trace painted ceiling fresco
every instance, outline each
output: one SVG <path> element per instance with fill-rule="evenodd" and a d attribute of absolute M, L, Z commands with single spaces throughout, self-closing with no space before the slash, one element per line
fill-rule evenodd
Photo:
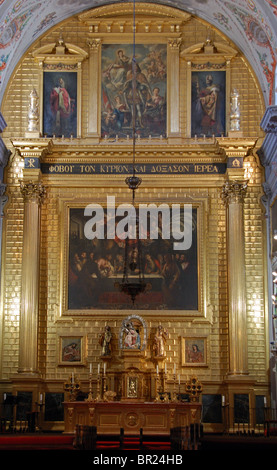
<path fill-rule="evenodd" d="M 203 19 L 216 27 L 232 40 L 246 57 L 255 71 L 265 98 L 265 104 L 275 104 L 274 78 L 277 58 L 277 0 L 160 0 L 151 3 L 158 3 L 179 8 Z M 46 2 L 42 0 L 0 0 L 0 102 L 9 79 L 16 65 L 24 53 L 38 37 L 59 22 L 73 15 L 94 7 L 116 2 L 100 0 L 50 0 Z M 120 0 L 121 4 L 127 0 Z"/>

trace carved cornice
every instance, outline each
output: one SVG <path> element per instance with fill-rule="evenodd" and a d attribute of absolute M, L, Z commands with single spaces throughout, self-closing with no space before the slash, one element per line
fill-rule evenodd
<path fill-rule="evenodd" d="M 49 153 L 51 153 L 51 149 L 53 145 L 52 139 L 38 138 L 39 139 L 23 139 L 13 140 L 12 143 L 14 147 L 18 152 L 20 156 L 24 158 L 27 157 L 35 157 L 41 160 Z"/>
<path fill-rule="evenodd" d="M 128 33 L 132 33 L 134 28 L 133 11 L 133 4 L 131 3 L 118 3 L 93 9 L 79 15 L 79 21 L 89 27 L 89 32 L 91 35 L 95 34 L 106 35 Z M 182 12 L 167 6 L 144 3 L 138 3 L 135 8 L 135 32 L 138 34 L 142 33 L 160 34 L 179 34 L 181 30 L 182 25 L 190 19 L 191 15 L 186 12 Z"/>

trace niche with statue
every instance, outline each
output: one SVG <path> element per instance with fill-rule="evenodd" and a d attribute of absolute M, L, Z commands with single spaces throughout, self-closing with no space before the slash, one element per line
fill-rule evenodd
<path fill-rule="evenodd" d="M 119 396 L 122 401 L 131 399 L 135 401 L 142 402 L 149 400 L 151 395 L 151 375 L 150 371 L 147 371 L 146 354 L 147 342 L 147 325 L 144 319 L 138 315 L 133 314 L 123 319 L 120 330 L 119 337 L 119 343 L 121 370 L 117 375 L 116 380 L 117 396 Z"/>

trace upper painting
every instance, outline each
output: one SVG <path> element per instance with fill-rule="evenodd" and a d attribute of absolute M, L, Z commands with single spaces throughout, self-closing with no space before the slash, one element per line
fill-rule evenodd
<path fill-rule="evenodd" d="M 136 119 L 135 128 L 137 135 L 143 138 L 166 136 L 167 81 L 167 44 L 136 44 L 135 49 L 136 82 L 135 93 L 133 97 L 133 68 L 132 64 L 134 53 L 132 44 L 121 45 L 117 44 L 103 44 L 102 49 L 102 90 L 101 123 L 101 136 L 125 138 L 132 137 L 133 129 L 133 114 L 135 110 Z"/>
<path fill-rule="evenodd" d="M 43 89 L 43 101 L 44 105 L 43 110 L 43 134 L 49 136 L 63 137 L 77 137 L 77 72 L 65 72 L 55 71 L 53 72 L 44 72 Z"/>
<path fill-rule="evenodd" d="M 196 136 L 201 137 L 206 136 L 208 137 L 225 135 L 226 131 L 226 71 L 193 71 L 192 73 L 191 94 L 191 137 Z"/>

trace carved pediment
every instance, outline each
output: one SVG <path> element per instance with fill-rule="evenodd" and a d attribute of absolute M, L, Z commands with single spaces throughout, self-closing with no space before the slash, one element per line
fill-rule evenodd
<path fill-rule="evenodd" d="M 192 63 L 203 64 L 207 64 L 207 69 L 209 64 L 213 64 L 224 63 L 228 62 L 235 57 L 238 53 L 238 51 L 232 47 L 224 43 L 214 42 L 208 39 L 203 43 L 198 43 L 185 49 L 181 52 L 180 56 L 188 62 Z"/>
<path fill-rule="evenodd" d="M 39 48 L 34 51 L 32 55 L 37 62 L 42 63 L 59 63 L 76 64 L 81 62 L 88 57 L 88 53 L 79 47 L 73 44 L 69 43 L 65 43 L 61 37 L 57 43 L 50 43 Z"/>

